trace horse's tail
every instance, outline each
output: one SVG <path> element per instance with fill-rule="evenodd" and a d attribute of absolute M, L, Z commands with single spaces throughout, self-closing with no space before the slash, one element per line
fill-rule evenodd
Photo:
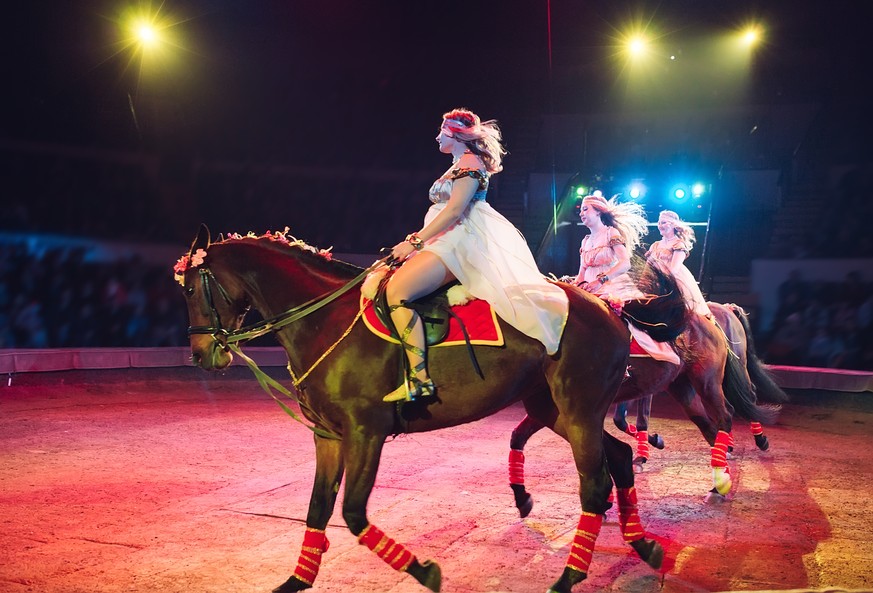
<path fill-rule="evenodd" d="M 655 266 L 646 266 L 637 280 L 637 285 L 645 296 L 627 301 L 623 306 L 622 317 L 627 321 L 643 331 L 658 342 L 672 342 L 685 330 L 689 317 L 689 312 L 674 276 Z"/>
<path fill-rule="evenodd" d="M 762 361 L 757 355 L 751 329 L 746 312 L 740 307 L 735 305 L 728 307 L 738 319 L 743 328 L 746 338 L 747 371 L 756 389 L 757 400 L 765 403 L 780 404 L 787 403 L 790 398 L 775 382 L 772 376 L 764 366 Z"/>
<path fill-rule="evenodd" d="M 749 421 L 755 421 L 764 424 L 773 424 L 776 420 L 780 410 L 780 406 L 770 404 L 758 405 L 754 388 L 746 379 L 744 370 L 738 358 L 728 354 L 726 363 L 724 377 L 722 385 L 725 397 L 734 409 L 734 414 Z"/>

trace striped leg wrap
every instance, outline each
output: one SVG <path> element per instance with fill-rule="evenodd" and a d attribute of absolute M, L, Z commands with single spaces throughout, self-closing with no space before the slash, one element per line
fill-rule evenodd
<path fill-rule="evenodd" d="M 636 433 L 637 445 L 637 456 L 648 460 L 650 450 L 649 448 L 648 435 L 647 431 L 639 431 Z"/>
<path fill-rule="evenodd" d="M 311 528 L 307 528 L 305 533 L 300 556 L 298 560 L 297 566 L 293 574 L 297 579 L 311 586 L 314 582 L 318 573 L 323 553 L 327 551 L 329 547 L 329 542 L 324 531 Z"/>
<path fill-rule="evenodd" d="M 750 421 L 750 431 L 753 436 L 757 436 L 763 434 L 763 427 L 761 423 L 754 421 Z"/>
<path fill-rule="evenodd" d="M 638 513 L 637 494 L 634 486 L 629 488 L 620 488 L 616 489 L 617 493 L 619 513 L 619 519 L 622 535 L 625 541 L 629 543 L 643 538 L 645 534 Z"/>
<path fill-rule="evenodd" d="M 714 445 L 711 449 L 711 466 L 714 468 L 727 468 L 727 452 L 731 437 L 727 432 L 719 431 Z"/>
<path fill-rule="evenodd" d="M 637 426 L 631 423 L 628 423 L 626 433 L 631 436 L 635 436 L 637 433 Z"/>
<path fill-rule="evenodd" d="M 598 514 L 588 513 L 583 511 L 573 541 L 567 563 L 567 567 L 583 573 L 587 574 L 593 554 L 594 545 L 602 525 L 603 515 Z"/>
<path fill-rule="evenodd" d="M 358 542 L 366 546 L 385 562 L 398 571 L 404 571 L 416 560 L 415 556 L 402 545 L 389 538 L 378 528 L 370 523 L 361 533 L 358 538 Z"/>
<path fill-rule="evenodd" d="M 524 466 L 525 458 L 522 450 L 510 449 L 508 466 L 509 464 L 509 484 L 524 485 Z"/>

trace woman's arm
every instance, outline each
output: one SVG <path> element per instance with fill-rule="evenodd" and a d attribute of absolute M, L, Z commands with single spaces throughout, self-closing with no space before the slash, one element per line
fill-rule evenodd
<path fill-rule="evenodd" d="M 430 223 L 425 226 L 418 234 L 424 242 L 438 235 L 458 221 L 469 205 L 479 186 L 478 180 L 472 177 L 462 177 L 453 180 L 451 195 L 445 206 Z"/>
<path fill-rule="evenodd" d="M 687 256 L 687 252 L 683 250 L 679 249 L 674 249 L 672 252 L 672 257 L 670 263 L 670 270 L 675 274 L 680 268 L 683 264 Z"/>
<path fill-rule="evenodd" d="M 629 253 L 625 245 L 621 243 L 617 243 L 612 246 L 613 252 L 617 261 L 613 266 L 598 276 L 597 282 L 601 286 L 613 279 L 629 271 L 631 266 Z"/>
<path fill-rule="evenodd" d="M 424 243 L 438 235 L 457 221 L 465 211 L 479 187 L 479 182 L 473 177 L 463 177 L 453 180 L 451 195 L 445 206 L 431 222 L 418 232 L 410 234 L 406 239 L 393 247 L 392 252 L 392 257 L 397 260 L 402 261 L 409 257 L 414 251 L 419 250 Z"/>

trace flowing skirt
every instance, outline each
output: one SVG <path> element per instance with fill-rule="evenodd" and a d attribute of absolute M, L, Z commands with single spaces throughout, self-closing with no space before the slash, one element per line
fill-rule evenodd
<path fill-rule="evenodd" d="M 499 317 L 523 333 L 540 341 L 550 355 L 557 351 L 568 314 L 568 299 L 563 289 L 547 280 L 539 270 L 531 252 L 522 235 L 514 225 L 484 201 L 473 201 L 459 222 L 426 243 L 423 249 L 438 256 L 447 268 L 473 296 L 491 304 Z M 432 205 L 425 217 L 426 225 L 445 207 L 445 202 Z"/>

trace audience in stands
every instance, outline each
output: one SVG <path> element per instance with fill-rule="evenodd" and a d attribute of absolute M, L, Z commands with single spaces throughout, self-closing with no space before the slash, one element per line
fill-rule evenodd
<path fill-rule="evenodd" d="M 864 282 L 859 271 L 851 271 L 842 282 L 803 281 L 800 271 L 794 270 L 779 289 L 779 303 L 770 334 L 761 338 L 763 360 L 771 364 L 866 370 L 873 370 L 873 285 Z"/>
<path fill-rule="evenodd" d="M 178 286 L 172 279 L 171 262 L 165 266 L 147 265 L 136 259 L 114 262 L 84 262 L 79 250 L 53 249 L 41 255 L 31 254 L 23 244 L 0 244 L 0 348 L 132 347 L 187 345 L 186 329 L 188 324 L 184 301 Z"/>

